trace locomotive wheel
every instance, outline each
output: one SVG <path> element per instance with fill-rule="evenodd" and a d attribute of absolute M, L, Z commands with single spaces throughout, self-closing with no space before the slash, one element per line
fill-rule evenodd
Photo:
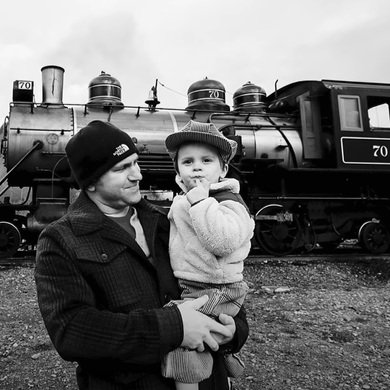
<path fill-rule="evenodd" d="M 381 254 L 387 252 L 390 246 L 390 235 L 387 229 L 382 223 L 378 222 L 370 222 L 366 222 L 366 223 L 362 225 L 359 231 L 359 243 L 363 248 L 371 253 L 376 254 Z"/>
<path fill-rule="evenodd" d="M 4 221 L 0 221 L 0 257 L 2 258 L 11 257 L 15 254 L 19 247 L 21 242 L 21 235 L 18 228 L 14 224 Z"/>
<path fill-rule="evenodd" d="M 286 255 L 292 253 L 297 247 L 303 235 L 295 218 L 292 221 L 281 218 L 278 219 L 277 215 L 283 215 L 286 211 L 281 205 L 275 204 L 271 204 L 260 209 L 256 215 L 256 224 L 255 231 L 256 239 L 261 249 L 270 254 L 275 255 Z"/>

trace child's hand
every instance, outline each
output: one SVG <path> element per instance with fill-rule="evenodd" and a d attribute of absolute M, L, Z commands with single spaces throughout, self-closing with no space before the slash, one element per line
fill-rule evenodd
<path fill-rule="evenodd" d="M 201 179 L 195 179 L 195 185 L 187 194 L 187 199 L 191 205 L 204 199 L 208 197 L 209 195 L 209 191 L 210 185 L 209 181 L 203 178 Z"/>

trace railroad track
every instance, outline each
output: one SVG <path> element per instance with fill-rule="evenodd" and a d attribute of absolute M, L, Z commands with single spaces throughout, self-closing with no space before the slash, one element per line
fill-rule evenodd
<path fill-rule="evenodd" d="M 257 250 L 253 250 L 251 254 L 246 261 L 246 264 L 250 265 L 263 264 L 272 264 L 276 265 L 286 263 L 297 265 L 303 265 L 313 263 L 319 263 L 323 262 L 336 263 L 354 262 L 359 263 L 388 263 L 390 267 L 390 254 L 375 255 L 363 252 L 360 248 L 354 247 L 346 247 L 342 248 L 338 248 L 334 253 L 326 253 L 321 250 L 314 250 L 308 253 L 295 254 L 283 256 L 274 256 L 261 253 Z M 35 262 L 35 251 L 29 251 L 27 252 L 20 252 L 16 256 L 8 258 L 0 258 L 0 267 L 34 266 Z"/>
<path fill-rule="evenodd" d="M 323 262 L 334 263 L 343 263 L 347 262 L 364 263 L 371 263 L 386 262 L 390 264 L 390 254 L 376 255 L 371 254 L 360 251 L 343 250 L 339 250 L 333 253 L 315 252 L 288 255 L 281 257 L 254 253 L 249 256 L 245 263 L 253 265 L 257 263 L 268 264 L 288 263 L 298 265 L 303 265 L 311 263 L 319 263 Z"/>
<path fill-rule="evenodd" d="M 0 267 L 5 267 L 26 266 L 34 266 L 35 262 L 35 252 L 33 251 L 30 251 L 26 252 L 21 252 L 16 255 L 12 257 L 6 258 L 1 258 L 0 256 Z"/>

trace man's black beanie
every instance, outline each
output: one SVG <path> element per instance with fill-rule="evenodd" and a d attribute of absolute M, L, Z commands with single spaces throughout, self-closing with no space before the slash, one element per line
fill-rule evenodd
<path fill-rule="evenodd" d="M 81 189 L 84 189 L 94 182 L 115 165 L 122 160 L 138 151 L 131 138 L 128 134 L 110 123 L 97 120 L 91 122 L 72 137 L 67 144 L 65 148 L 69 164 L 71 168 L 73 175 Z"/>

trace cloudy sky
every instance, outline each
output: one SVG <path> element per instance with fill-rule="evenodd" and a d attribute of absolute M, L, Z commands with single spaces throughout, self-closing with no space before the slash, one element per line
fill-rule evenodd
<path fill-rule="evenodd" d="M 88 83 L 103 70 L 116 78 L 122 83 L 122 100 L 127 105 L 143 105 L 149 90 L 157 78 L 166 87 L 158 86 L 158 96 L 162 107 L 184 108 L 187 104 L 186 91 L 191 84 L 206 77 L 223 82 L 227 92 L 227 104 L 232 105 L 232 94 L 248 81 L 263 87 L 268 94 L 273 92 L 275 79 L 280 87 L 294 81 L 312 79 L 330 79 L 385 82 L 390 84 L 390 2 L 385 0 L 132 0 L 20 0 L 2 3 L 2 21 L 0 25 L 0 114 L 3 118 L 8 112 L 8 105 L 12 97 L 12 84 L 15 79 L 33 80 L 35 84 L 35 98 L 38 103 L 42 101 L 41 66 L 54 64 L 65 68 L 63 103 L 86 103 L 88 99 Z"/>

